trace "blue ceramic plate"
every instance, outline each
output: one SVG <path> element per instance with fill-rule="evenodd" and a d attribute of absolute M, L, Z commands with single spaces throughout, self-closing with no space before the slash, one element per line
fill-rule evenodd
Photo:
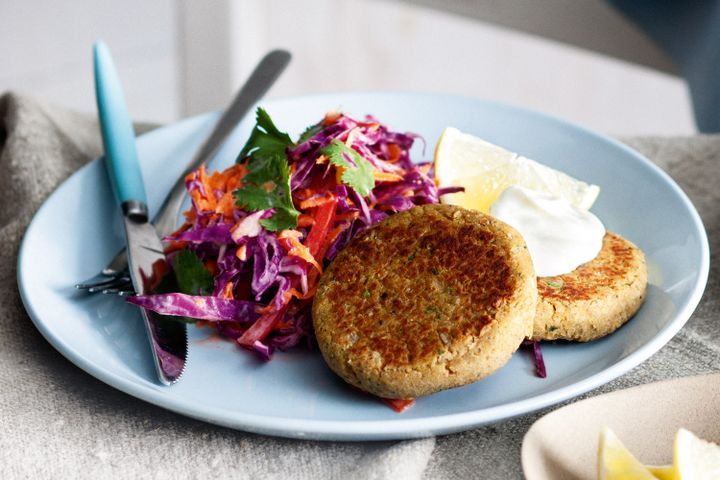
<path fill-rule="evenodd" d="M 276 354 L 272 362 L 264 363 L 228 342 L 210 340 L 207 329 L 190 328 L 189 365 L 181 381 L 170 388 L 157 385 L 141 319 L 135 308 L 114 297 L 81 295 L 72 285 L 95 274 L 124 243 L 119 213 L 112 198 L 103 165 L 97 160 L 82 168 L 53 193 L 36 215 L 25 236 L 19 257 L 18 282 L 24 303 L 34 323 L 49 342 L 73 363 L 111 386 L 159 406 L 198 419 L 242 430 L 287 437 L 344 440 L 371 440 L 408 438 L 460 431 L 539 409 L 583 393 L 607 382 L 641 363 L 671 339 L 688 319 L 700 299 L 708 274 L 709 259 L 707 238 L 699 216 L 683 191 L 664 173 L 639 154 L 617 142 L 555 118 L 516 107 L 462 97 L 403 93 L 348 93 L 281 99 L 263 103 L 278 125 L 295 136 L 329 110 L 340 108 L 354 116 L 371 114 L 395 129 L 420 133 L 428 143 L 424 150 L 420 141 L 413 152 L 415 160 L 431 159 L 435 142 L 445 127 L 451 125 L 600 186 L 602 191 L 593 209 L 609 230 L 622 234 L 644 250 L 650 268 L 648 297 L 637 316 L 608 338 L 586 344 L 548 344 L 543 347 L 549 376 L 545 380 L 534 376 L 531 355 L 519 351 L 505 367 L 484 381 L 420 399 L 411 410 L 399 415 L 378 401 L 351 390 L 327 368 L 318 352 L 298 351 Z M 210 113 L 162 128 L 141 137 L 138 145 L 151 211 L 157 206 L 218 116 Z M 218 169 L 231 164 L 254 123 L 251 114 L 210 166 Z"/>

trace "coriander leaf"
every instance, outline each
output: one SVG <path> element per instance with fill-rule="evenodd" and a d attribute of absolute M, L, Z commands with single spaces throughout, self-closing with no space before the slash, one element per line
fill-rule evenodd
<path fill-rule="evenodd" d="M 290 169 L 284 155 L 275 155 L 271 157 L 263 158 L 252 161 L 249 165 L 250 172 L 242 179 L 242 186 L 234 192 L 238 204 L 254 211 L 271 208 L 289 208 L 294 209 L 292 202 L 290 188 Z"/>
<path fill-rule="evenodd" d="M 351 187 L 358 193 L 363 196 L 367 196 L 375 185 L 373 173 L 374 168 L 371 163 L 354 150 L 346 145 L 338 139 L 334 139 L 330 144 L 321 150 L 321 153 L 325 155 L 333 165 L 344 169 L 341 179 L 347 185 Z"/>
<path fill-rule="evenodd" d="M 193 295 L 210 295 L 214 287 L 214 281 L 210 272 L 205 266 L 198 256 L 192 251 L 186 249 L 179 252 L 173 259 L 173 268 L 179 291 L 182 293 Z"/>
<path fill-rule="evenodd" d="M 291 196 L 290 179 L 290 168 L 287 160 L 286 149 L 294 145 L 287 133 L 282 132 L 275 126 L 267 112 L 259 107 L 256 113 L 256 124 L 246 144 L 239 154 L 238 161 L 242 161 L 249 156 L 247 165 L 249 172 L 242 180 L 242 184 L 234 193 L 237 205 L 249 211 L 255 211 L 271 209 L 275 210 L 271 218 L 261 220 L 261 225 L 272 231 L 296 227 L 299 213 L 294 207 Z"/>
<path fill-rule="evenodd" d="M 261 220 L 261 224 L 267 229 L 273 231 L 296 227 L 299 213 L 293 206 L 290 187 L 290 169 L 284 153 L 281 155 L 276 154 L 265 158 L 252 159 L 248 166 L 250 171 L 242 180 L 242 186 L 234 192 L 236 203 L 241 207 L 250 211 L 266 210 L 274 207 L 275 212 L 271 218 Z"/>
<path fill-rule="evenodd" d="M 274 124 L 268 113 L 263 108 L 258 108 L 256 112 L 256 124 L 252 131 L 248 140 L 238 156 L 237 162 L 241 162 L 249 155 L 255 158 L 265 158 L 280 154 L 285 155 L 286 148 L 294 145 L 288 134 L 279 130 Z"/>
<path fill-rule="evenodd" d="M 236 203 L 240 206 L 249 211 L 267 210 L 276 206 L 277 200 L 272 192 L 267 192 L 262 187 L 246 186 L 239 189 L 234 192 Z"/>
<path fill-rule="evenodd" d="M 260 220 L 260 224 L 268 230 L 271 231 L 276 231 L 294 228 L 297 226 L 297 221 L 299 214 L 298 210 L 292 209 L 292 210 L 284 208 L 282 209 L 277 209 L 273 216 L 267 219 Z"/>
<path fill-rule="evenodd" d="M 318 123 L 319 124 L 312 125 L 306 128 L 306 129 L 300 136 L 297 143 L 299 144 L 303 143 L 311 138 L 321 131 L 323 130 L 322 124 Z"/>

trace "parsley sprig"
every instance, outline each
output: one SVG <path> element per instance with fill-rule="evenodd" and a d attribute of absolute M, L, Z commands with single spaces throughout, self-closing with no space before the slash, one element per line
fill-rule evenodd
<path fill-rule="evenodd" d="M 374 187 L 375 183 L 373 173 L 374 168 L 372 164 L 353 149 L 347 146 L 338 139 L 334 139 L 331 143 L 322 149 L 321 153 L 326 156 L 331 163 L 336 166 L 343 169 L 342 178 L 343 183 L 351 187 L 358 193 L 363 196 L 367 196 Z"/>
<path fill-rule="evenodd" d="M 258 108 L 256 116 L 256 124 L 247 142 L 239 154 L 238 161 L 249 158 L 248 165 L 249 173 L 244 177 L 242 186 L 234 192 L 236 203 L 247 210 L 252 211 L 264 210 L 272 208 L 276 212 L 270 217 L 259 222 L 268 230 L 275 231 L 296 227 L 299 213 L 293 206 L 290 187 L 290 170 L 287 160 L 286 149 L 294 145 L 288 134 L 279 130 L 265 110 Z"/>

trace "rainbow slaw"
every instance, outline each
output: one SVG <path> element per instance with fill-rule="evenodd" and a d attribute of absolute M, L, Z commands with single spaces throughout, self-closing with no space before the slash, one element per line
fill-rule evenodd
<path fill-rule="evenodd" d="M 184 224 L 168 238 L 167 259 L 175 275 L 153 294 L 128 297 L 129 302 L 162 314 L 213 326 L 219 334 L 269 361 L 275 349 L 284 350 L 300 345 L 312 346 L 314 341 L 311 316 L 311 303 L 322 271 L 357 234 L 393 214 L 422 204 L 437 203 L 442 195 L 463 190 L 459 188 L 438 188 L 431 163 L 412 163 L 410 151 L 418 135 L 394 131 L 371 116 L 359 120 L 339 112 L 331 112 L 310 127 L 295 141 L 278 129 L 264 110 L 258 108 L 256 125 L 235 164 L 223 171 L 208 173 L 204 165 L 186 177 L 186 186 L 191 202 Z"/>

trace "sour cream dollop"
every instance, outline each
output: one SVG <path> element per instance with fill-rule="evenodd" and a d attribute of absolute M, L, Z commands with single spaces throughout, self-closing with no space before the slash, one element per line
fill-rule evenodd
<path fill-rule="evenodd" d="M 605 229 L 601 221 L 591 212 L 575 207 L 561 197 L 517 186 L 511 186 L 505 190 L 490 208 L 490 214 L 515 228 L 523 237 L 527 245 L 538 277 L 556 276 L 570 272 L 582 264 L 594 259 L 601 250 Z"/>

